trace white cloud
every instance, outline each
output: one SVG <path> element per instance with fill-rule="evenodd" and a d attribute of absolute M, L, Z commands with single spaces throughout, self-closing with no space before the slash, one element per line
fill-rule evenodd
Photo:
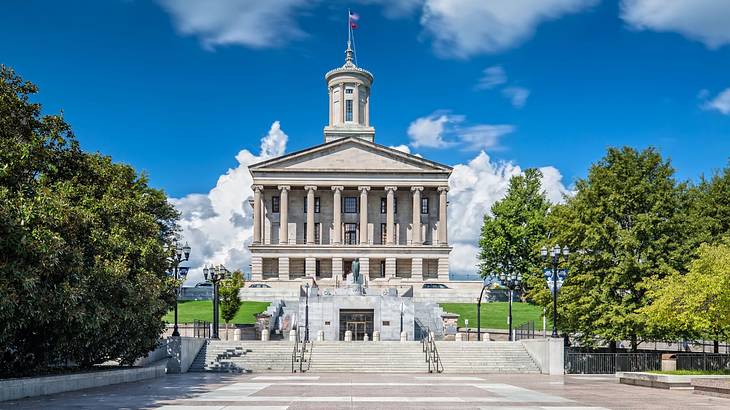
<path fill-rule="evenodd" d="M 367 5 L 381 5 L 384 9 L 383 11 L 385 16 L 389 18 L 397 18 L 409 15 L 414 11 L 422 7 L 423 0 L 358 0 L 359 3 Z"/>
<path fill-rule="evenodd" d="M 261 139 L 260 151 L 257 156 L 247 150 L 242 150 L 235 156 L 239 164 L 220 176 L 215 187 L 206 194 L 193 193 L 178 199 L 171 199 L 171 203 L 181 212 L 182 216 L 180 223 L 184 240 L 188 241 L 192 248 L 190 264 L 191 268 L 188 283 L 195 283 L 202 280 L 202 265 L 208 263 L 223 264 L 230 269 L 241 269 L 249 272 L 250 254 L 246 246 L 251 239 L 253 222 L 252 217 L 252 210 L 247 201 L 254 195 L 251 189 L 252 179 L 247 166 L 266 159 L 282 155 L 285 150 L 288 137 L 281 129 L 279 121 L 275 121 L 266 136 Z"/>
<path fill-rule="evenodd" d="M 703 43 L 708 47 L 713 49 L 730 43 L 730 1 L 724 0 L 621 0 L 621 18 L 633 28 L 640 30 L 668 31 L 680 33 L 686 37 Z"/>
<path fill-rule="evenodd" d="M 444 140 L 444 128 L 447 123 L 455 121 L 447 114 L 437 115 L 434 114 L 427 117 L 418 118 L 409 125 L 407 133 L 410 138 L 411 144 L 414 147 L 444 148 L 454 144 Z"/>
<path fill-rule="evenodd" d="M 454 248 L 450 256 L 450 270 L 457 274 L 477 274 L 478 252 L 477 247 L 484 215 L 490 213 L 491 206 L 506 194 L 510 178 L 523 172 L 519 166 L 511 162 L 495 162 L 483 150 L 468 163 L 455 165 L 449 183 L 449 242 Z M 548 198 L 554 202 L 561 202 L 564 195 L 572 194 L 562 183 L 562 176 L 556 168 L 549 166 L 540 169 L 543 173 L 543 187 Z"/>
<path fill-rule="evenodd" d="M 491 89 L 499 85 L 501 85 L 507 82 L 507 77 L 503 67 L 499 66 L 492 66 L 484 69 L 482 77 L 479 80 L 475 88 L 480 90 Z"/>
<path fill-rule="evenodd" d="M 716 97 L 706 102 L 702 107 L 709 110 L 714 110 L 719 112 L 725 115 L 730 115 L 730 88 L 728 88 L 723 91 L 719 93 Z M 704 92 L 705 96 L 708 94 Z"/>
<path fill-rule="evenodd" d="M 403 144 L 396 146 L 392 146 L 388 147 L 402 152 L 403 152 L 407 154 L 411 154 L 411 150 L 410 149 L 407 145 Z"/>
<path fill-rule="evenodd" d="M 545 21 L 556 19 L 564 15 L 581 11 L 595 4 L 597 0 L 525 0 L 499 1 L 471 0 L 425 0 L 421 22 L 426 33 L 432 38 L 435 51 L 438 55 L 446 57 L 466 58 L 477 54 L 499 52 L 519 44 L 531 37 L 539 24 Z"/>
<path fill-rule="evenodd" d="M 516 86 L 507 87 L 502 90 L 503 95 L 510 100 L 511 104 L 516 108 L 523 108 L 525 105 L 530 94 L 530 90 L 525 88 Z"/>
<path fill-rule="evenodd" d="M 203 1 L 195 0 L 157 0 L 160 4 L 173 18 L 177 30 L 182 34 L 197 36 L 205 48 L 210 49 L 224 45 L 242 45 L 254 48 L 265 48 L 282 46 L 292 40 L 298 39 L 306 36 L 297 23 L 296 14 L 317 1 L 315 0 L 268 0 L 264 1 L 236 0 Z"/>
<path fill-rule="evenodd" d="M 477 150 L 498 148 L 501 137 L 514 131 L 516 127 L 506 124 L 497 125 L 481 124 L 465 125 L 465 115 L 446 114 L 437 112 L 428 116 L 416 119 L 410 125 L 407 132 L 410 138 L 410 145 L 414 147 L 443 148 L 458 146 L 465 150 Z"/>

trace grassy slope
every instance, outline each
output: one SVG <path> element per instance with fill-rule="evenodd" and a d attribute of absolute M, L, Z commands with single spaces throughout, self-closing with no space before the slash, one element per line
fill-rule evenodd
<path fill-rule="evenodd" d="M 213 314 L 212 301 L 209 300 L 205 301 L 179 301 L 178 318 L 179 323 L 191 323 L 195 320 L 203 320 L 212 322 Z M 262 302 L 244 301 L 231 323 L 234 324 L 250 324 L 255 323 L 255 315 L 264 311 L 268 306 L 269 302 Z M 172 323 L 174 319 L 174 313 L 172 310 L 163 318 L 167 323 Z M 221 323 L 224 323 L 222 317 L 220 317 Z"/>
<path fill-rule="evenodd" d="M 492 302 L 481 304 L 481 327 L 493 329 L 507 329 L 508 306 L 508 302 Z M 542 330 L 542 307 L 537 306 L 525 303 L 519 303 L 515 302 L 513 305 L 513 323 L 515 327 L 520 325 L 530 320 L 534 320 L 536 329 Z M 476 303 L 441 303 L 440 305 L 446 312 L 460 314 L 459 326 L 464 326 L 464 320 L 469 318 L 469 327 L 476 328 L 477 322 Z M 548 328 L 550 325 L 550 321 L 548 321 Z"/>

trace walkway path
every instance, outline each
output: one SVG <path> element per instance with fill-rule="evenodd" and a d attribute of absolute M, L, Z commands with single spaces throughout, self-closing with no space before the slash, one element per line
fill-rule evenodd
<path fill-rule="evenodd" d="M 171 375 L 156 380 L 112 386 L 12 402 L 0 403 L 0 409 L 33 409 L 42 408 L 65 409 L 80 409 L 156 408 L 177 410 L 198 409 L 208 410 L 281 409 L 340 409 L 353 408 L 370 409 L 437 408 L 460 409 L 480 409 L 508 407 L 523 409 L 594 409 L 613 408 L 660 409 L 673 408 L 730 409 L 730 399 L 701 396 L 688 391 L 670 391 L 621 385 L 611 376 L 480 375 L 352 374 L 250 374 L 238 375 L 189 373 L 182 375 Z"/>

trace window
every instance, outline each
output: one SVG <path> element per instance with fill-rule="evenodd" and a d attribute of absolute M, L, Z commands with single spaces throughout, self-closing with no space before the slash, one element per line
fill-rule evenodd
<path fill-rule="evenodd" d="M 357 197 L 344 197 L 343 200 L 343 212 L 346 213 L 357 213 L 358 209 L 358 204 Z"/>
<path fill-rule="evenodd" d="M 380 262 L 380 277 L 383 278 L 385 277 L 385 262 L 386 261 L 382 260 Z"/>
<path fill-rule="evenodd" d="M 317 259 L 315 262 L 315 274 L 318 278 L 320 275 L 320 266 L 321 268 L 320 260 Z"/>
<path fill-rule="evenodd" d="M 345 91 L 346 94 L 353 94 L 353 89 L 351 88 L 347 88 Z"/>
<path fill-rule="evenodd" d="M 314 197 L 315 201 L 314 202 L 314 213 L 320 213 L 320 197 Z M 304 199 L 304 212 L 306 215 L 307 211 L 307 207 L 308 203 L 307 196 L 305 196 Z"/>
<path fill-rule="evenodd" d="M 384 326 L 390 326 L 390 321 L 383 321 L 382 324 Z"/>
<path fill-rule="evenodd" d="M 429 198 L 421 198 L 421 214 L 428 214 L 429 212 Z"/>
<path fill-rule="evenodd" d="M 357 242 L 357 224 L 351 223 L 346 223 L 344 224 L 345 230 L 345 244 L 352 245 L 356 244 Z"/>
<path fill-rule="evenodd" d="M 381 230 L 380 228 L 381 234 L 380 232 L 381 240 L 381 244 L 385 244 L 386 243 L 387 233 L 387 224 L 383 223 L 381 223 Z"/>
<path fill-rule="evenodd" d="M 346 100 L 346 104 L 345 119 L 346 122 L 352 122 L 353 120 L 353 100 Z"/>
<path fill-rule="evenodd" d="M 314 228 L 314 243 L 316 244 L 320 244 L 320 231 L 319 233 L 320 227 L 320 223 L 315 223 Z M 306 244 L 307 240 L 307 224 L 306 222 L 303 224 L 304 228 L 304 241 Z"/>
<path fill-rule="evenodd" d="M 278 196 L 273 196 L 271 205 L 272 203 L 271 210 L 272 208 L 272 213 L 279 213 L 280 211 L 280 197 Z"/>
<path fill-rule="evenodd" d="M 386 214 L 387 212 L 387 198 L 381 198 L 380 207 L 380 213 L 382 214 Z M 397 213 L 397 197 L 394 197 L 394 213 L 398 214 Z"/>

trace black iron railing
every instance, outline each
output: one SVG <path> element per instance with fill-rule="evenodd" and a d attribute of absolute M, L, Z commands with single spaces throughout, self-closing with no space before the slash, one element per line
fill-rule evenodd
<path fill-rule="evenodd" d="M 211 334 L 211 323 L 207 321 L 194 320 L 193 325 L 193 331 L 194 337 L 201 338 L 210 338 Z"/>
<path fill-rule="evenodd" d="M 423 351 L 425 354 L 425 359 L 428 364 L 428 372 L 431 373 L 435 372 L 439 373 L 443 372 L 443 365 L 440 358 L 433 334 L 432 334 L 428 328 L 426 328 L 426 333 L 421 341 L 422 343 Z"/>
<path fill-rule="evenodd" d="M 676 366 L 677 370 L 689 370 L 712 371 L 730 370 L 730 354 L 700 353 L 676 353 Z"/>
<path fill-rule="evenodd" d="M 535 329 L 535 324 L 533 320 L 527 322 L 522 324 L 514 329 L 514 334 L 515 338 L 514 339 L 515 341 L 525 339 L 534 339 L 536 334 Z"/>
<path fill-rule="evenodd" d="M 565 359 L 565 371 L 569 374 L 613 374 L 617 372 L 629 372 L 659 370 L 661 369 L 661 353 L 601 353 L 567 352 Z"/>

